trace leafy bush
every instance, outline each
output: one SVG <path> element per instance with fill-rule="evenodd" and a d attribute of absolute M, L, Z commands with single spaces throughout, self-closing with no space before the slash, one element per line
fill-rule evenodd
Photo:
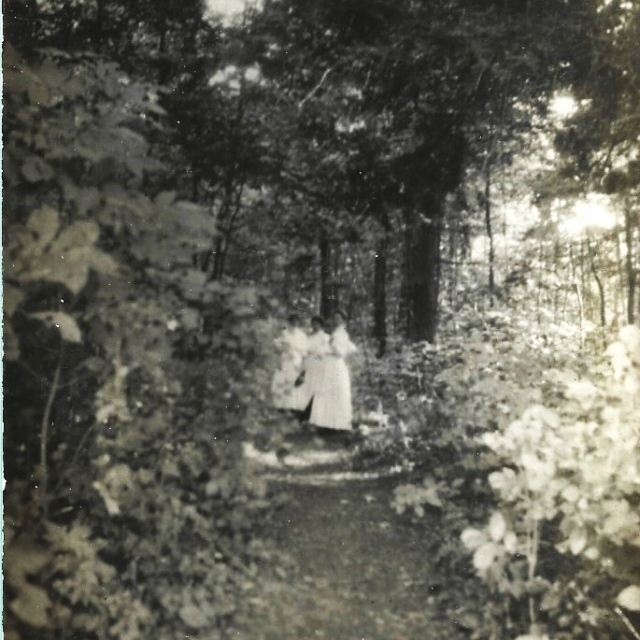
<path fill-rule="evenodd" d="M 638 328 L 626 327 L 604 356 L 587 357 L 560 327 L 533 325 L 525 318 L 494 311 L 465 320 L 459 317 L 456 331 L 446 326 L 438 348 L 415 346 L 380 362 L 380 371 L 394 387 L 396 397 L 384 400 L 391 412 L 388 436 L 361 453 L 360 464 L 397 464 L 412 471 L 410 481 L 397 487 L 391 506 L 400 514 L 409 513 L 415 525 L 428 526 L 435 519 L 448 536 L 461 536 L 463 546 L 472 552 L 473 568 L 489 590 L 481 591 L 488 598 L 470 626 L 477 638 L 619 638 L 622 621 L 611 615 L 615 606 L 620 617 L 637 606 L 638 542 L 638 429 L 640 425 L 638 399 Z M 452 570 L 464 571 L 464 548 L 445 542 L 434 554 Z M 420 525 L 427 512 L 432 516 Z"/>
<path fill-rule="evenodd" d="M 240 452 L 249 397 L 258 413 L 267 354 L 262 347 L 264 328 L 254 320 L 267 314 L 271 302 L 253 287 L 211 281 L 193 265 L 192 256 L 211 247 L 216 227 L 207 209 L 173 192 L 169 170 L 154 157 L 154 142 L 166 129 L 160 102 L 161 88 L 132 79 L 111 62 L 95 55 L 42 51 L 35 63 L 24 62 L 7 43 L 5 53 L 5 308 L 6 452 L 14 462 L 9 466 L 5 513 L 6 637 L 169 638 L 198 633 L 223 638 L 242 614 L 244 595 L 254 587 L 264 551 L 250 539 L 254 519 L 263 513 L 265 487 L 244 470 Z"/>
<path fill-rule="evenodd" d="M 563 401 L 552 409 L 543 405 L 533 405 L 505 429 L 482 435 L 481 440 L 505 466 L 489 475 L 489 482 L 500 503 L 484 529 L 467 528 L 462 535 L 463 544 L 473 552 L 473 563 L 479 575 L 505 598 L 528 601 L 528 632 L 518 638 L 547 638 L 550 631 L 564 638 L 615 637 L 615 630 L 606 630 L 617 592 L 626 584 L 636 581 L 640 561 L 637 506 L 640 495 L 640 458 L 637 447 L 640 431 L 638 392 L 640 388 L 640 329 L 631 325 L 620 330 L 620 339 L 607 349 L 613 367 L 594 381 L 565 371 L 552 370 L 547 374 L 562 391 Z M 555 557 L 559 553 L 574 557 L 571 574 L 557 569 L 564 564 Z M 637 610 L 638 602 L 621 596 L 628 609 Z"/>

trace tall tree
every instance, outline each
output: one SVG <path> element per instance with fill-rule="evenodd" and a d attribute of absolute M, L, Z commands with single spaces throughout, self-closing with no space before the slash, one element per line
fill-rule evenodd
<path fill-rule="evenodd" d="M 440 241 L 445 197 L 460 184 L 465 156 L 467 126 L 487 103 L 504 102 L 504 94 L 518 95 L 534 75 L 539 83 L 540 71 L 552 58 L 555 63 L 564 58 L 552 48 L 551 28 L 570 11 L 570 3 L 548 0 L 533 7 L 528 2 L 502 3 L 495 2 L 471 3 L 464 0 L 423 3 L 350 0 L 346 3 L 329 0 L 311 4 L 293 0 L 270 0 L 251 27 L 259 44 L 258 59 L 266 75 L 279 85 L 283 94 L 299 103 L 301 124 L 315 108 L 323 111 L 313 122 L 333 120 L 334 128 L 309 127 L 304 133 L 310 146 L 322 144 L 335 151 L 335 128 L 358 129 L 370 137 L 386 139 L 375 155 L 373 165 L 386 170 L 392 186 L 385 195 L 386 203 L 404 210 L 405 278 L 404 287 L 405 330 L 408 338 L 435 340 L 438 316 Z M 349 147 L 346 164 L 359 154 L 357 147 Z M 506 76 L 509 82 L 494 82 Z"/>
<path fill-rule="evenodd" d="M 563 173 L 588 185 L 591 189 L 613 195 L 619 200 L 624 220 L 622 227 L 626 249 L 625 270 L 627 319 L 629 323 L 640 322 L 639 270 L 640 218 L 640 164 L 637 159 L 637 133 L 640 120 L 640 50 L 637 44 L 640 31 L 640 8 L 637 3 L 593 0 L 584 6 L 570 26 L 578 32 L 586 35 L 581 48 L 581 64 L 575 64 L 572 70 L 572 91 L 579 107 L 568 125 L 557 137 L 558 148 L 567 156 Z"/>

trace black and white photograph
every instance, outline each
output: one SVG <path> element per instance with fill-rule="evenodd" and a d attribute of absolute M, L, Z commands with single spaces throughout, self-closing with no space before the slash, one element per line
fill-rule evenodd
<path fill-rule="evenodd" d="M 2 0 L 3 56 L 2 147 L 3 639 L 16 640 L 640 640 L 640 0 Z"/>

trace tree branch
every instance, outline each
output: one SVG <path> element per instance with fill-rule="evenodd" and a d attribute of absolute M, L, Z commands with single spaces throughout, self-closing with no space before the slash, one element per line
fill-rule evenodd
<path fill-rule="evenodd" d="M 321 88 L 329 73 L 333 71 L 334 67 L 329 67 L 331 68 L 326 69 L 320 80 L 316 86 L 299 102 L 298 107 L 300 110 L 306 101 L 313 97 L 319 90 Z"/>
<path fill-rule="evenodd" d="M 43 416 L 41 423 L 40 446 L 40 471 L 41 493 L 41 501 L 44 518 L 48 516 L 47 492 L 48 478 L 47 453 L 47 449 L 50 421 L 53 404 L 59 386 L 59 382 L 62 368 L 64 352 L 64 343 L 62 343 L 60 348 L 58 361 L 47 399 Z"/>
<path fill-rule="evenodd" d="M 631 633 L 636 640 L 640 640 L 640 635 L 624 613 L 622 611 L 619 607 L 615 607 L 614 610 L 621 619 L 627 628 Z"/>

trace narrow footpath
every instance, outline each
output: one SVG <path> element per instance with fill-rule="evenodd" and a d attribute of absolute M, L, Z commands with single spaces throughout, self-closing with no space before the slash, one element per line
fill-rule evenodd
<path fill-rule="evenodd" d="M 274 491 L 286 497 L 274 520 L 270 534 L 291 560 L 282 583 L 275 583 L 258 608 L 250 631 L 242 637 L 248 640 L 302 640 L 322 638 L 333 640 L 428 640 L 470 638 L 469 629 L 464 627 L 467 577 L 451 575 L 446 563 L 438 562 L 439 550 L 445 542 L 440 536 L 437 515 L 423 526 L 416 526 L 397 516 L 391 506 L 394 488 L 407 480 L 390 472 L 374 474 L 352 472 L 349 454 L 345 449 L 327 450 L 316 445 L 281 461 L 252 451 Z"/>

